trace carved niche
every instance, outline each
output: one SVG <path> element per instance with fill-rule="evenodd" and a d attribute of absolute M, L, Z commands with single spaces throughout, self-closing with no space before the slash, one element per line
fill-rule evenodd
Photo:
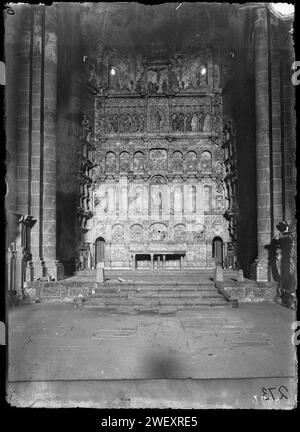
<path fill-rule="evenodd" d="M 107 173 L 115 173 L 116 171 L 117 165 L 116 160 L 116 156 L 114 152 L 108 152 L 106 155 L 105 162 L 105 169 Z"/>
<path fill-rule="evenodd" d="M 151 149 L 149 155 L 148 167 L 150 171 L 166 171 L 168 163 L 167 165 L 168 160 L 167 155 L 167 151 L 164 149 Z"/>
<path fill-rule="evenodd" d="M 151 225 L 149 229 L 149 237 L 151 241 L 166 241 L 167 239 L 167 226 L 161 223 L 155 223 Z"/>
<path fill-rule="evenodd" d="M 124 151 L 120 153 L 120 163 L 119 168 L 120 172 L 128 172 L 130 169 L 130 156 L 128 152 Z"/>
<path fill-rule="evenodd" d="M 143 152 L 139 151 L 138 151 L 134 153 L 133 167 L 134 171 L 138 172 L 142 172 L 144 170 L 145 162 L 145 157 Z"/>
<path fill-rule="evenodd" d="M 186 226 L 183 224 L 177 224 L 174 228 L 174 240 L 178 242 L 185 242 L 186 240 Z"/>
<path fill-rule="evenodd" d="M 141 243 L 143 240 L 143 228 L 142 226 L 138 224 L 135 224 L 131 226 L 130 231 L 130 237 L 131 241 Z"/>
<path fill-rule="evenodd" d="M 187 170 L 190 171 L 197 171 L 197 156 L 196 152 L 193 151 L 189 151 L 187 154 L 186 162 Z"/>
<path fill-rule="evenodd" d="M 113 243 L 123 243 L 124 241 L 124 229 L 123 225 L 119 224 L 117 224 L 112 227 L 112 234 L 111 239 Z"/>
<path fill-rule="evenodd" d="M 175 151 L 172 156 L 172 171 L 178 172 L 182 172 L 183 170 L 183 154 L 179 151 Z"/>

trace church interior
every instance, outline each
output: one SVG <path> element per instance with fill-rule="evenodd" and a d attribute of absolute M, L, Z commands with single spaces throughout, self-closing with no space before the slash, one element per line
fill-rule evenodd
<path fill-rule="evenodd" d="M 135 2 L 59 3 L 49 5 L 13 4 L 5 16 L 5 51 L 6 73 L 5 106 L 6 148 L 6 297 L 10 310 L 9 393 L 18 406 L 58 406 L 55 390 L 67 406 L 101 397 L 101 407 L 132 407 L 116 388 L 106 387 L 95 393 L 91 380 L 173 378 L 175 386 L 151 387 L 156 406 L 184 406 L 179 379 L 194 377 L 193 405 L 238 406 L 234 398 L 235 384 L 225 392 L 213 386 L 214 398 L 206 400 L 201 379 L 216 378 L 220 386 L 223 379 L 264 378 L 272 388 L 276 376 L 290 393 L 294 393 L 294 347 L 289 343 L 296 304 L 296 152 L 293 24 L 294 14 L 292 4 L 260 3 L 163 3 L 153 6 Z M 256 399 L 248 399 L 245 381 L 238 381 L 240 406 L 261 407 Z M 44 380 L 51 382 L 51 388 L 37 387 Z M 136 405 L 149 403 L 139 394 Z M 84 379 L 87 387 L 75 387 Z M 281 401 L 290 407 L 292 399 Z"/>
<path fill-rule="evenodd" d="M 8 272 L 15 281 L 10 281 L 10 287 L 46 277 L 58 280 L 82 270 L 95 269 L 100 261 L 108 269 L 187 269 L 212 270 L 219 264 L 225 269 L 242 269 L 245 277 L 259 281 L 273 281 L 272 262 L 273 240 L 281 236 L 278 223 L 285 222 L 289 234 L 295 232 L 295 136 L 294 93 L 290 78 L 293 59 L 292 22 L 262 3 L 261 7 L 248 5 L 195 3 L 164 3 L 155 7 L 136 3 L 96 3 L 70 4 L 60 3 L 53 7 L 18 5 L 14 15 L 7 15 L 5 30 L 7 69 L 6 101 L 7 175 L 8 194 L 6 200 L 8 261 L 14 263 Z"/>

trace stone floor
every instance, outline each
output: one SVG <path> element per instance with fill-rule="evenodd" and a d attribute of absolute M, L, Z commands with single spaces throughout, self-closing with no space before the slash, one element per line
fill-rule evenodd
<path fill-rule="evenodd" d="M 142 380 L 190 380 L 207 381 L 260 379 L 264 382 L 275 380 L 292 380 L 295 375 L 295 351 L 291 341 L 292 337 L 291 323 L 294 319 L 294 312 L 273 303 L 243 304 L 237 309 L 228 308 L 212 309 L 197 311 L 178 312 L 173 314 L 113 314 L 94 309 L 74 309 L 72 303 L 53 303 L 23 305 L 10 310 L 9 317 L 9 361 L 8 380 L 14 385 L 20 383 L 19 391 L 26 382 L 42 382 L 45 391 L 45 383 L 57 383 L 66 391 L 61 381 L 66 383 L 93 382 L 101 380 Z"/>

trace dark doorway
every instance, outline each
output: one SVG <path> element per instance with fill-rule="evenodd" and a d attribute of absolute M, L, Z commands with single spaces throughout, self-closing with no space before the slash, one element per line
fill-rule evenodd
<path fill-rule="evenodd" d="M 96 265 L 100 262 L 104 262 L 105 258 L 105 242 L 104 238 L 100 237 L 96 239 Z"/>
<path fill-rule="evenodd" d="M 221 238 L 220 237 L 216 237 L 213 239 L 212 246 L 212 257 L 214 258 L 216 265 L 220 265 L 223 266 L 223 242 Z"/>

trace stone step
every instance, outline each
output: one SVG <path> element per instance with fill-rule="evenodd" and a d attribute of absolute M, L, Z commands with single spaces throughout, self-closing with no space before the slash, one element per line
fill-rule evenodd
<path fill-rule="evenodd" d="M 214 283 L 176 283 L 172 282 L 164 283 L 158 283 L 150 282 L 152 283 L 139 282 L 134 283 L 106 283 L 96 288 L 97 290 L 116 289 L 127 289 L 131 288 L 138 289 L 144 289 L 148 290 L 150 289 L 154 290 L 169 289 L 178 289 L 182 290 L 195 289 L 215 289 Z"/>
<path fill-rule="evenodd" d="M 192 309 L 194 310 L 212 308 L 224 308 L 228 307 L 228 304 L 224 302 L 222 303 L 202 303 L 198 303 L 184 304 L 177 304 L 175 305 L 171 303 L 167 304 L 168 303 L 162 304 L 132 304 L 134 303 L 128 304 L 129 303 L 123 304 L 108 304 L 104 305 L 98 304 L 87 304 L 83 307 L 90 309 L 110 310 L 115 312 L 148 311 L 154 310 L 158 312 L 162 311 L 162 310 L 167 308 L 175 311 L 177 310 Z"/>
<path fill-rule="evenodd" d="M 170 290 L 165 289 L 161 290 L 148 290 L 142 289 L 108 290 L 95 290 L 93 297 L 97 298 L 104 297 L 125 297 L 132 296 L 145 297 L 143 296 L 152 297 L 159 297 L 163 296 L 174 297 L 189 297 L 206 296 L 210 297 L 215 296 L 221 296 L 215 288 L 214 289 L 204 290 L 174 290 L 170 289 Z"/>
<path fill-rule="evenodd" d="M 131 295 L 127 296 L 105 296 L 97 297 L 93 296 L 92 298 L 97 301 L 102 301 L 106 302 L 113 301 L 121 301 L 121 302 L 134 300 L 135 301 L 173 301 L 171 300 L 181 301 L 185 302 L 186 301 L 211 300 L 219 300 L 223 301 L 224 297 L 220 295 L 208 296 L 196 295 L 198 296 L 164 296 L 166 295 L 158 296 L 142 296 Z M 90 297 L 87 301 L 91 301 Z"/>
<path fill-rule="evenodd" d="M 118 298 L 102 299 L 89 299 L 85 304 L 89 306 L 93 306 L 97 305 L 105 307 L 114 306 L 152 306 L 150 307 L 162 305 L 167 306 L 190 305 L 202 305 L 221 304 L 219 305 L 227 304 L 226 300 L 222 297 L 218 298 L 211 298 L 207 299 L 199 298 L 194 299 L 180 298 L 149 298 L 151 299 L 138 298 L 134 298 L 122 299 Z"/>

